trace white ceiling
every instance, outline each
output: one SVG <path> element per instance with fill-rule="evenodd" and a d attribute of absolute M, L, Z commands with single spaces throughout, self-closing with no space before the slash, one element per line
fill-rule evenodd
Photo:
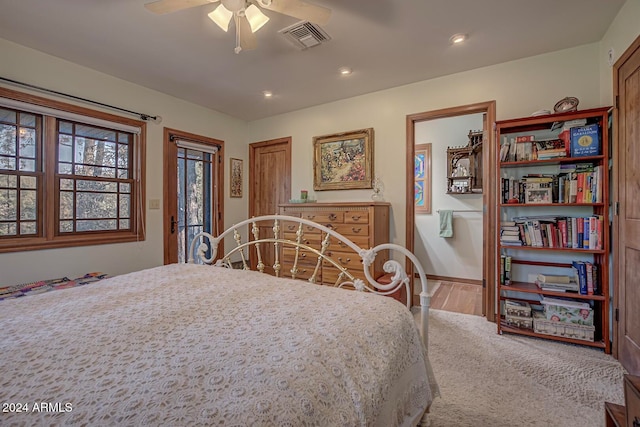
<path fill-rule="evenodd" d="M 164 15 L 152 14 L 143 7 L 148 0 L 0 0 L 0 37 L 155 90 L 246 120 L 254 120 L 379 90 L 516 59 L 599 41 L 626 0 L 308 0 L 332 9 L 331 19 L 323 28 L 332 40 L 302 52 L 279 35 L 277 31 L 299 21 L 295 19 L 266 10 L 271 20 L 257 33 L 258 49 L 234 54 L 235 32 L 225 33 L 205 16 L 218 4 L 207 5 Z M 455 33 L 467 33 L 470 39 L 463 45 L 450 45 L 449 38 Z M 345 65 L 355 70 L 350 77 L 341 77 L 337 70 Z M 265 100 L 261 94 L 266 90 L 273 91 L 274 98 Z"/>

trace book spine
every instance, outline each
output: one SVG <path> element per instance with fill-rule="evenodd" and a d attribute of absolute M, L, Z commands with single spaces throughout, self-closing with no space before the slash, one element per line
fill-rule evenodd
<path fill-rule="evenodd" d="M 586 272 L 585 275 L 586 277 L 587 295 L 594 295 L 593 274 L 593 264 L 590 262 L 586 262 L 585 265 Z"/>
<path fill-rule="evenodd" d="M 568 242 L 567 235 L 568 237 L 567 220 L 563 219 L 558 221 L 558 227 L 560 231 L 561 235 L 561 241 L 560 246 L 564 248 L 568 248 Z"/>
<path fill-rule="evenodd" d="M 597 216 L 590 216 L 589 219 L 589 242 L 588 249 L 602 249 L 598 247 L 598 222 L 599 220 Z"/>
<path fill-rule="evenodd" d="M 577 219 L 576 217 L 576 231 L 577 229 L 576 238 L 576 244 L 575 248 L 583 248 L 584 234 L 584 220 L 582 217 L 578 217 Z"/>
<path fill-rule="evenodd" d="M 583 234 L 583 240 L 582 247 L 585 248 L 590 248 L 590 222 L 588 217 L 583 219 L 583 229 L 584 227 Z"/>
<path fill-rule="evenodd" d="M 510 285 L 511 283 L 511 267 L 512 265 L 511 260 L 512 260 L 511 256 L 506 256 L 505 259 L 505 263 L 504 284 L 506 285 Z"/>
<path fill-rule="evenodd" d="M 597 264 L 593 264 L 592 266 L 592 270 L 593 284 L 594 294 L 597 295 L 600 293 L 599 281 L 598 270 L 599 270 Z"/>

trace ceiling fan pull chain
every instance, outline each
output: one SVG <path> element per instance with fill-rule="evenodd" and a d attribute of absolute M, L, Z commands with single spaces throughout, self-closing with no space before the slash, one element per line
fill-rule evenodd
<path fill-rule="evenodd" d="M 234 50 L 235 53 L 238 54 L 242 51 L 242 48 L 240 44 L 240 26 L 239 19 L 238 17 L 234 15 L 236 34 L 236 46 Z"/>

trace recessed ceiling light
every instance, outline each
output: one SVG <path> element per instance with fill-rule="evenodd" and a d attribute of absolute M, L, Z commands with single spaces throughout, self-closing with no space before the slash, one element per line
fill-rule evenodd
<path fill-rule="evenodd" d="M 465 34 L 455 34 L 450 38 L 450 42 L 453 44 L 459 44 L 463 42 L 467 39 L 467 35 Z"/>
<path fill-rule="evenodd" d="M 263 94 L 265 98 L 271 98 L 273 95 L 274 94 L 270 91 L 264 91 Z"/>
<path fill-rule="evenodd" d="M 348 67 L 343 67 L 339 69 L 340 74 L 344 76 L 352 74 L 352 69 Z"/>

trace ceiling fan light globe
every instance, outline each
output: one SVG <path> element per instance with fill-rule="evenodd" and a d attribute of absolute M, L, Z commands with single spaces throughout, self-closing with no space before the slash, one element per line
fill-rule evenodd
<path fill-rule="evenodd" d="M 226 9 L 232 12 L 238 12 L 244 9 L 246 4 L 245 0 L 221 0 L 222 4 L 226 7 Z"/>
<path fill-rule="evenodd" d="M 233 16 L 233 12 L 229 11 L 222 3 L 215 10 L 208 14 L 208 17 L 222 29 L 223 31 L 228 32 L 229 24 Z"/>
<path fill-rule="evenodd" d="M 245 12 L 245 16 L 247 19 L 251 28 L 251 30 L 254 34 L 257 31 L 269 21 L 269 19 L 258 7 L 252 4 L 246 8 Z"/>

